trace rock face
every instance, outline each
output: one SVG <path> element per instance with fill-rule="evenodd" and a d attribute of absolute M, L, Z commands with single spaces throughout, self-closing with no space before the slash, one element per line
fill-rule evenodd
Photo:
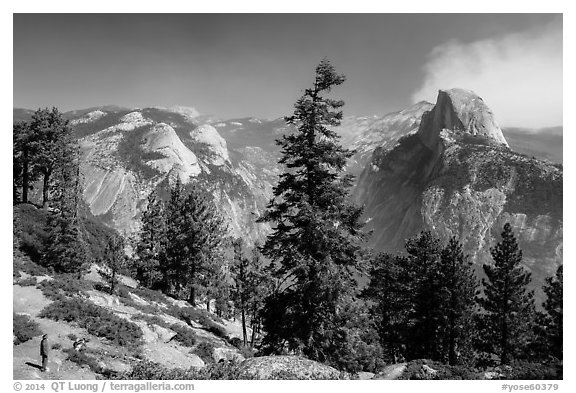
<path fill-rule="evenodd" d="M 402 137 L 393 149 L 376 148 L 369 163 L 360 176 L 354 195 L 355 202 L 366 205 L 365 215 L 369 219 L 368 228 L 374 230 L 370 244 L 380 251 L 403 252 L 404 240 L 426 228 L 445 241 L 452 235 L 458 235 L 477 266 L 492 261 L 488 249 L 499 241 L 503 226 L 507 222 L 511 223 L 524 254 L 524 264 L 534 273 L 534 285 L 541 286 L 544 277 L 551 275 L 562 261 L 562 191 L 563 177 L 561 167 L 513 152 L 508 146 L 490 111 L 481 99 L 471 92 L 457 89 L 439 93 L 438 101 L 432 110 L 424 114 L 417 133 L 410 133 Z"/>
<path fill-rule="evenodd" d="M 141 211 L 146 208 L 146 198 L 154 190 L 178 176 L 183 184 L 198 182 L 209 192 L 227 221 L 231 235 L 243 237 L 249 241 L 262 238 L 267 226 L 254 221 L 270 198 L 272 189 L 271 181 L 276 178 L 276 166 L 268 164 L 260 169 L 258 163 L 270 161 L 264 152 L 259 152 L 257 147 L 244 146 L 244 150 L 229 150 L 226 141 L 215 128 L 207 124 L 199 125 L 192 121 L 198 117 L 194 111 L 181 108 L 160 109 L 156 107 L 116 112 L 96 111 L 82 114 L 72 121 L 79 136 L 82 153 L 81 169 L 84 180 L 84 197 L 94 215 L 127 236 L 139 231 Z"/>
<path fill-rule="evenodd" d="M 285 379 L 307 380 L 312 379 L 338 379 L 340 374 L 338 370 L 314 361 L 296 356 L 263 356 L 248 359 L 240 364 L 240 371 L 242 374 L 252 376 L 260 380 L 270 379 L 274 376 L 281 376 Z"/>
<path fill-rule="evenodd" d="M 370 160 L 373 152 L 377 148 L 391 149 L 398 141 L 402 137 L 408 134 L 417 132 L 420 126 L 420 122 L 423 114 L 432 109 L 434 105 L 428 102 L 422 101 L 408 108 L 382 116 L 363 117 L 351 116 L 344 117 L 340 127 L 335 129 L 342 137 L 341 142 L 344 146 L 355 151 L 354 156 L 349 161 L 346 169 L 348 173 L 358 176 Z"/>
<path fill-rule="evenodd" d="M 471 91 L 460 89 L 452 89 L 445 91 L 439 91 L 437 102 L 433 109 L 424 115 L 418 132 L 420 139 L 424 145 L 430 149 L 436 149 L 440 139 L 440 133 L 444 130 L 449 130 L 458 135 L 467 135 L 483 137 L 496 143 L 504 145 L 508 148 L 508 144 L 495 120 L 491 110 L 486 106 L 483 100 Z"/>

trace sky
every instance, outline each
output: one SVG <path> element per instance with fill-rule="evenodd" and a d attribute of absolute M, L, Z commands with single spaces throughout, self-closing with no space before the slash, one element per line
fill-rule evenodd
<path fill-rule="evenodd" d="M 346 75 L 348 81 L 333 90 L 333 96 L 345 100 L 344 115 L 381 115 L 404 108 L 420 100 L 435 101 L 438 90 L 456 87 L 474 90 L 491 107 L 500 126 L 538 128 L 562 125 L 562 16 L 557 14 L 15 14 L 13 18 L 13 106 L 32 109 L 55 106 L 64 111 L 108 104 L 135 107 L 180 105 L 194 107 L 200 112 L 223 118 L 246 117 L 275 118 L 290 114 L 295 101 L 312 82 L 315 66 L 326 56 L 339 72 Z"/>

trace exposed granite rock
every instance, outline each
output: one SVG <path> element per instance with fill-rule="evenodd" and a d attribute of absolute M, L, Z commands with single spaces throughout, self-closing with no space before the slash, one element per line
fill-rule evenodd
<path fill-rule="evenodd" d="M 553 274 L 558 264 L 562 263 L 562 213 L 563 177 L 561 167 L 516 153 L 509 149 L 489 110 L 480 98 L 467 91 L 459 90 L 440 92 L 437 103 L 432 111 L 424 115 L 418 133 L 404 136 L 392 150 L 377 149 L 360 177 L 354 193 L 355 202 L 366 205 L 365 214 L 369 221 L 368 228 L 374 230 L 371 243 L 377 250 L 396 252 L 403 251 L 405 239 L 427 228 L 444 241 L 456 234 L 464 244 L 464 249 L 478 266 L 491 262 L 489 249 L 499 241 L 503 226 L 507 222 L 511 222 L 524 256 L 523 263 L 533 272 L 534 286 L 540 288 L 545 277 Z"/>
<path fill-rule="evenodd" d="M 240 372 L 244 374 L 253 376 L 257 379 L 270 379 L 275 375 L 280 375 L 287 379 L 307 380 L 312 379 L 338 379 L 340 375 L 339 371 L 333 368 L 311 360 L 296 356 L 264 356 L 262 357 L 250 358 L 240 364 Z"/>

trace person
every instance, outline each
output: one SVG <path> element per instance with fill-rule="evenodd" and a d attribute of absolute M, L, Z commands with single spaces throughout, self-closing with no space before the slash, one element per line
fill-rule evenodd
<path fill-rule="evenodd" d="M 73 343 L 73 346 L 74 350 L 78 351 L 82 351 L 85 348 L 86 344 L 86 339 L 84 338 L 80 338 Z"/>
<path fill-rule="evenodd" d="M 40 346 L 40 353 L 42 360 L 42 369 L 41 367 L 42 372 L 44 372 L 48 371 L 48 360 L 49 352 L 48 337 L 47 333 L 42 336 L 42 340 Z"/>

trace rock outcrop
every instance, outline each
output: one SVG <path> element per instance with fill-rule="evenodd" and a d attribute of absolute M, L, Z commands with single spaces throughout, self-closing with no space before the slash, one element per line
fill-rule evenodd
<path fill-rule="evenodd" d="M 354 193 L 355 202 L 366 205 L 365 214 L 369 221 L 368 228 L 374 231 L 370 244 L 378 250 L 396 252 L 403 251 L 405 240 L 422 230 L 427 229 L 445 241 L 454 234 L 463 242 L 465 250 L 478 266 L 491 261 L 489 250 L 499 239 L 504 223 L 511 222 L 524 254 L 524 263 L 534 274 L 534 285 L 540 287 L 545 277 L 551 275 L 562 261 L 562 170 L 560 166 L 528 157 L 510 150 L 488 107 L 480 98 L 468 91 L 455 89 L 439 93 L 438 101 L 432 110 L 424 114 L 417 133 L 409 133 L 401 138 L 393 149 L 376 148 L 360 177 Z"/>
<path fill-rule="evenodd" d="M 278 379 L 295 379 L 300 380 L 321 379 L 338 379 L 340 375 L 339 371 L 333 368 L 311 360 L 296 356 L 264 356 L 247 359 L 240 364 L 240 372 L 245 375 L 253 377 L 260 380 L 273 379 L 274 375 Z"/>
<path fill-rule="evenodd" d="M 167 180 L 172 181 L 176 175 L 184 185 L 192 181 L 201 183 L 203 188 L 212 195 L 221 212 L 227 221 L 231 235 L 253 241 L 261 239 L 268 226 L 264 224 L 256 224 L 255 220 L 271 196 L 272 182 L 276 180 L 274 165 L 270 164 L 265 152 L 259 153 L 257 147 L 246 146 L 246 151 L 233 150 L 233 158 L 225 140 L 211 125 L 197 125 L 190 120 L 197 118 L 192 112 L 175 109 L 144 108 L 130 111 L 108 113 L 104 111 L 83 113 L 76 123 L 79 129 L 82 152 L 81 168 L 84 180 L 84 197 L 94 215 L 126 235 L 134 235 L 139 229 L 141 211 L 146 208 L 146 197 Z"/>
<path fill-rule="evenodd" d="M 509 147 L 505 139 L 500 128 L 495 121 L 492 111 L 487 107 L 483 100 L 472 91 L 461 89 L 452 89 L 439 92 L 436 104 L 431 111 L 423 115 L 418 132 L 420 139 L 425 146 L 432 150 L 436 149 L 440 141 L 440 133 L 444 130 L 448 130 L 459 135 L 467 135 L 481 137 L 494 142 Z"/>

